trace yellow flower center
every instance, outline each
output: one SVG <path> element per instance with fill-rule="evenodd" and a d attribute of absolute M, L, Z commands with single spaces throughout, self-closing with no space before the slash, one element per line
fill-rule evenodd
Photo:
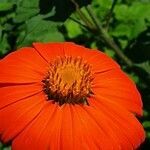
<path fill-rule="evenodd" d="M 49 100 L 53 100 L 61 105 L 65 103 L 70 103 L 74 104 L 81 103 L 88 103 L 87 101 L 87 97 L 88 97 L 92 94 L 91 87 L 91 83 L 92 79 L 91 74 L 91 69 L 90 65 L 83 61 L 84 60 L 80 57 L 78 57 L 74 58 L 69 56 L 68 57 L 64 56 L 66 57 L 59 57 L 53 61 L 50 65 L 48 73 L 45 79 L 43 80 L 44 84 L 44 90 L 47 95 Z"/>

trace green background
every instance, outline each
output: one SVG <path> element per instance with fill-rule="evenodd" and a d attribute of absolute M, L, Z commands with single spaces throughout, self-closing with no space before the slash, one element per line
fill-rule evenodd
<path fill-rule="evenodd" d="M 100 49 L 119 63 L 124 71 L 134 80 L 142 96 L 144 107 L 144 116 L 139 120 L 142 122 L 146 132 L 147 137 L 145 142 L 141 147 L 141 149 L 150 149 L 150 0 L 75 0 L 10 0 L 0 0 L 0 58 L 2 58 L 9 53 L 23 46 L 31 46 L 32 42 L 67 41 L 72 41 L 78 44 L 84 45 L 84 46 L 96 49 Z M 7 150 L 11 147 L 0 144 L 0 150 Z"/>

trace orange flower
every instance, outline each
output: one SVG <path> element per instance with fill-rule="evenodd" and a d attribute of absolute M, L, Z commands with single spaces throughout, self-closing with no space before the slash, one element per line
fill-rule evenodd
<path fill-rule="evenodd" d="M 143 128 L 134 115 L 142 116 L 142 103 L 140 95 L 134 84 L 120 69 L 119 65 L 103 53 L 96 50 L 90 50 L 87 48 L 71 43 L 49 43 L 45 44 L 39 43 L 35 43 L 33 48 L 26 47 L 10 54 L 0 61 L 1 70 L 0 71 L 0 132 L 1 140 L 5 143 L 12 141 L 12 150 L 101 150 L 132 150 L 138 148 L 140 144 L 144 141 L 145 135 Z"/>

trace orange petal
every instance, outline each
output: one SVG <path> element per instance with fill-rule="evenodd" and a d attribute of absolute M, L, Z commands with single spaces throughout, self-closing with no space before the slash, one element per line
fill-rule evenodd
<path fill-rule="evenodd" d="M 93 119 L 89 114 L 85 111 L 83 106 L 79 106 L 77 105 L 72 109 L 73 111 L 73 116 L 74 134 L 74 138 L 75 142 L 78 138 L 79 142 L 74 144 L 74 150 L 77 149 L 85 149 L 100 150 L 98 149 L 107 150 L 107 149 L 112 150 L 113 148 L 113 144 L 110 140 L 108 136 L 98 124 Z"/>
<path fill-rule="evenodd" d="M 74 129 L 72 109 L 70 105 L 69 104 L 65 104 L 63 108 L 62 116 L 63 120 L 62 118 L 61 128 L 61 132 L 60 139 L 61 137 L 60 145 L 60 149 L 65 150 L 65 149 L 68 150 L 66 149 L 70 150 L 74 150 L 75 141 L 74 140 Z"/>
<path fill-rule="evenodd" d="M 107 147 L 107 143 L 104 144 L 102 148 L 100 149 L 105 150 L 110 149 L 121 150 L 119 149 L 124 150 L 130 150 L 128 149 L 132 150 L 133 148 L 132 144 L 122 132 L 118 127 L 117 124 L 114 123 L 112 119 L 107 116 L 104 112 L 99 109 L 93 108 L 95 107 L 88 106 L 84 107 L 85 110 L 89 116 L 93 121 L 94 122 L 95 122 L 107 137 L 107 138 L 109 141 L 108 143 L 112 143 L 109 145 L 108 146 L 112 145 L 110 146 L 112 147 Z M 101 135 L 100 138 L 101 139 L 102 139 Z"/>
<path fill-rule="evenodd" d="M 64 51 L 66 56 L 78 57 L 82 57 L 84 59 L 86 57 L 87 53 L 89 53 L 91 50 L 88 49 L 83 46 L 81 46 L 71 42 L 66 42 L 62 45 L 64 46 Z"/>
<path fill-rule="evenodd" d="M 90 64 L 92 67 L 92 73 L 94 74 L 104 72 L 111 70 L 115 68 L 119 68 L 120 67 L 113 59 L 109 57 L 105 54 L 97 50 L 90 50 L 89 48 L 89 53 L 86 54 L 85 57 L 86 55 L 85 59 L 87 60 L 88 64 Z"/>
<path fill-rule="evenodd" d="M 0 110 L 0 123 L 1 121 L 0 128 L 0 133 L 2 133 L 2 137 L 1 137 L 4 142 L 7 142 L 13 138 L 25 128 L 40 112 L 42 108 L 46 102 L 45 100 L 45 96 L 41 93 L 40 93 L 22 100 L 9 106 L 4 108 Z"/>
<path fill-rule="evenodd" d="M 50 102 L 51 103 L 47 103 L 43 109 L 37 117 L 31 122 L 29 126 L 28 126 L 13 140 L 12 147 L 13 150 L 28 150 L 26 149 L 35 150 L 47 150 L 49 146 L 49 136 L 51 132 L 51 128 L 53 128 L 53 124 L 52 126 L 49 126 L 49 123 L 52 124 L 54 123 L 52 121 L 56 111 L 57 107 L 57 105 L 53 104 Z"/>
<path fill-rule="evenodd" d="M 48 65 L 40 55 L 32 48 L 27 47 L 25 48 L 21 48 L 21 49 L 10 54 L 0 61 L 0 65 L 2 69 L 0 71 L 0 83 L 28 83 L 39 82 L 44 79 L 43 78 L 47 72 L 48 66 Z"/>
<path fill-rule="evenodd" d="M 92 148 L 94 147 L 96 147 L 92 141 L 91 142 L 91 146 L 90 148 L 87 142 L 89 142 L 88 135 L 87 133 L 86 135 L 86 131 L 83 125 L 81 119 L 80 121 L 80 117 L 77 112 L 77 107 L 81 107 L 77 105 L 73 105 L 67 104 L 63 107 L 63 116 L 61 127 L 61 134 L 60 138 L 62 139 L 60 145 L 61 143 L 61 149 L 64 150 L 69 149 L 74 150 L 78 150 L 83 149 L 90 150 L 91 148 L 94 150 L 96 150 Z M 93 145 L 95 146 L 92 146 Z"/>
<path fill-rule="evenodd" d="M 117 127 L 115 127 L 117 124 L 118 132 L 119 132 L 120 129 L 120 134 L 118 134 L 118 138 L 122 139 L 121 138 L 121 135 L 124 135 L 129 142 L 127 143 L 129 144 L 131 143 L 133 148 L 131 149 L 135 149 L 138 148 L 140 144 L 144 141 L 145 137 L 145 133 L 143 128 L 141 124 L 139 123 L 134 115 L 125 109 L 121 106 L 117 104 L 108 103 L 104 101 L 100 103 L 98 102 L 98 98 L 94 99 L 91 99 L 90 104 L 90 106 L 96 109 L 97 109 L 97 113 L 101 111 L 101 112 L 105 113 L 106 117 L 106 118 L 110 118 L 112 121 L 112 123 L 108 122 L 112 129 Z M 121 143 L 122 147 L 122 148 L 127 146 L 129 145 L 122 145 Z M 114 133 L 117 133 L 115 130 L 114 129 Z M 123 144 L 123 141 L 122 142 Z"/>
<path fill-rule="evenodd" d="M 58 105 L 56 108 L 55 104 L 53 104 L 47 108 L 43 109 L 43 113 L 41 112 L 39 116 L 22 132 L 13 140 L 13 142 L 12 146 L 13 150 L 20 150 L 20 149 L 24 150 L 28 149 L 33 150 L 42 150 L 48 150 L 46 149 L 55 150 L 65 150 L 72 147 L 73 148 L 72 150 L 82 149 L 91 150 L 89 149 L 95 150 L 99 150 L 99 148 L 104 146 L 104 150 L 109 148 L 110 150 L 112 149 L 112 145 L 111 143 L 109 144 L 110 141 L 107 136 L 97 125 L 80 106 L 73 106 L 67 105 L 67 104 L 60 107 Z M 65 114 L 71 111 L 70 118 L 68 121 L 68 116 L 70 114 Z M 71 124 L 73 129 L 70 133 Z M 71 137 L 69 138 L 71 132 L 73 132 Z M 64 117 L 64 115 L 68 115 L 67 116 Z"/>
<path fill-rule="evenodd" d="M 60 56 L 64 56 L 64 52 L 63 43 L 43 43 L 45 44 L 41 43 L 33 43 L 33 45 L 41 57 L 44 57 L 42 58 L 46 60 L 45 61 L 49 63 L 50 62 L 54 60 L 55 58 L 56 60 L 56 57 Z"/>
<path fill-rule="evenodd" d="M 0 90 L 1 99 L 0 102 L 0 111 L 2 108 L 17 102 L 18 101 L 22 100 L 26 98 L 34 95 L 42 91 L 42 85 L 40 84 L 29 84 L 25 85 L 17 85 L 11 86 L 1 87 Z"/>
<path fill-rule="evenodd" d="M 20 149 L 24 150 L 28 149 L 33 150 L 37 149 L 48 150 L 46 149 L 55 150 L 64 150 L 72 148 L 72 150 L 83 149 L 90 150 L 90 149 L 94 150 L 98 150 L 100 149 L 105 150 L 109 149 L 109 150 L 113 149 L 120 150 L 120 149 L 125 150 L 133 149 L 137 148 L 144 138 L 143 130 L 140 125 L 136 120 L 134 116 L 123 110 L 123 113 L 120 113 L 121 110 L 115 112 L 115 110 L 105 107 L 101 106 L 101 110 L 99 104 L 92 103 L 91 106 L 84 106 L 64 104 L 64 105 L 60 107 L 54 104 L 46 106 L 37 118 L 33 120 L 31 124 L 14 139 L 12 146 L 13 150 L 20 150 Z"/>
<path fill-rule="evenodd" d="M 106 71 L 114 68 L 119 68 L 119 66 L 115 61 L 110 58 L 105 54 L 97 50 L 92 50 L 83 46 L 77 45 L 73 43 L 66 42 L 65 41 L 64 46 L 65 55 L 69 56 L 78 57 L 82 57 L 84 61 L 85 61 L 92 66 L 92 72 L 95 73 Z"/>
<path fill-rule="evenodd" d="M 95 76 L 95 77 L 92 84 L 92 91 L 93 91 L 95 95 L 99 96 L 99 100 L 103 99 L 107 99 L 109 101 L 113 103 L 116 103 L 124 107 L 130 111 L 139 115 L 142 115 L 142 103 L 140 95 L 135 85 L 124 73 L 119 70 L 115 69 L 104 73 L 100 73 L 96 75 Z"/>
<path fill-rule="evenodd" d="M 47 105 L 36 119 L 20 134 L 13 140 L 12 146 L 13 150 L 21 150 L 19 149 L 26 150 L 28 149 L 33 150 L 42 150 L 40 149 L 45 150 L 49 149 L 52 150 L 60 150 L 60 135 L 61 129 L 62 113 L 61 106 L 60 108 L 57 104 L 53 104 L 48 104 Z"/>

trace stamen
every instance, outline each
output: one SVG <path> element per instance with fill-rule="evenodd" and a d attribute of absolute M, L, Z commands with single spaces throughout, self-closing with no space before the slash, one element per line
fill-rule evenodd
<path fill-rule="evenodd" d="M 47 75 L 43 81 L 44 85 L 44 91 L 47 95 L 48 96 L 48 100 L 54 100 L 54 102 L 58 102 L 61 105 L 65 103 L 77 104 L 81 103 L 86 104 L 84 103 L 88 104 L 87 99 L 89 97 L 93 94 L 91 90 L 91 84 L 92 80 L 91 71 L 91 66 L 85 62 L 83 60 L 81 57 L 76 57 L 74 58 L 70 56 L 67 56 L 63 57 L 59 57 L 56 59 L 51 63 L 50 62 L 49 70 L 47 74 Z"/>

